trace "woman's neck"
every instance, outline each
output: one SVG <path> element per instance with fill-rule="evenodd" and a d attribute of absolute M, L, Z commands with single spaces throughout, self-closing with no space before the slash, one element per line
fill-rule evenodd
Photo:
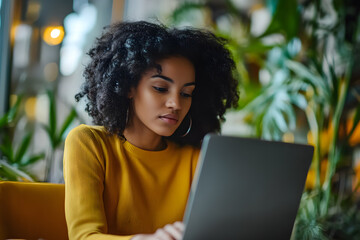
<path fill-rule="evenodd" d="M 158 151 L 163 150 L 167 147 L 166 141 L 160 136 L 156 134 L 151 133 L 144 131 L 139 132 L 134 128 L 126 128 L 123 134 L 127 141 L 129 142 L 133 145 L 144 150 L 154 151 Z"/>

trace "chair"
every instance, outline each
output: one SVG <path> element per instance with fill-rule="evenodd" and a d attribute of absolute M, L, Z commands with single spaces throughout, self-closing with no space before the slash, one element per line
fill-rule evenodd
<path fill-rule="evenodd" d="M 39 183 L 33 183 L 0 181 L 0 239 L 29 239 L 64 240 L 68 239 L 64 208 L 64 202 L 65 188 L 63 184 Z"/>

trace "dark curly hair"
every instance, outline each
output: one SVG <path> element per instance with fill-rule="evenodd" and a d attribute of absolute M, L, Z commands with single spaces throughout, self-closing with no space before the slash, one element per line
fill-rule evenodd
<path fill-rule="evenodd" d="M 193 95 L 191 107 L 188 114 L 192 117 L 192 128 L 189 134 L 183 138 L 179 136 L 187 130 L 189 122 L 184 120 L 175 133 L 169 139 L 180 144 L 200 145 L 203 138 L 207 133 L 220 131 L 220 122 L 225 120 L 223 116 L 227 108 L 237 105 L 239 96 L 237 87 L 238 81 L 232 76 L 235 65 L 229 52 L 225 47 L 226 41 L 210 32 L 205 30 L 189 28 L 181 29 L 171 28 L 158 24 L 141 21 L 137 22 L 126 22 L 116 23 L 107 27 L 103 35 L 97 39 L 96 44 L 88 53 L 91 59 L 84 72 L 85 82 L 81 91 L 75 97 L 77 101 L 86 96 L 88 101 L 85 109 L 92 118 L 95 124 L 104 126 L 109 133 L 122 136 L 126 123 L 127 112 L 129 104 L 128 94 L 131 88 L 137 86 L 143 73 L 150 68 L 156 67 L 159 60 L 174 56 L 181 56 L 187 59 L 194 65 L 195 71 L 196 87 Z"/>

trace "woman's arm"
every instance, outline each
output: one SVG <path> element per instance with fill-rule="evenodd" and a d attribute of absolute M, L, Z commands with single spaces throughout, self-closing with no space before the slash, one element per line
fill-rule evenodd
<path fill-rule="evenodd" d="M 65 196 L 65 212 L 68 229 L 69 239 L 74 239 L 78 240 L 83 239 L 94 239 L 98 240 L 107 239 L 115 239 L 119 240 L 124 239 L 129 239 L 133 236 L 116 236 L 107 234 L 107 222 L 104 209 L 103 197 L 104 183 L 104 174 L 105 170 L 103 153 L 97 138 L 91 130 L 83 125 L 72 130 L 69 134 L 65 142 L 64 159 Z"/>

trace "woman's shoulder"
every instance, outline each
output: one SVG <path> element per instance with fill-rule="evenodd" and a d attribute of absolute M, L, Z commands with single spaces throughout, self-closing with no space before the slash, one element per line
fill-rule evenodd
<path fill-rule="evenodd" d="M 110 136 L 110 132 L 109 134 L 106 129 L 102 126 L 97 126 L 81 124 L 81 125 L 78 126 L 72 129 L 69 133 L 67 137 L 67 140 L 72 139 L 83 139 L 81 140 L 90 139 L 102 139 Z"/>

